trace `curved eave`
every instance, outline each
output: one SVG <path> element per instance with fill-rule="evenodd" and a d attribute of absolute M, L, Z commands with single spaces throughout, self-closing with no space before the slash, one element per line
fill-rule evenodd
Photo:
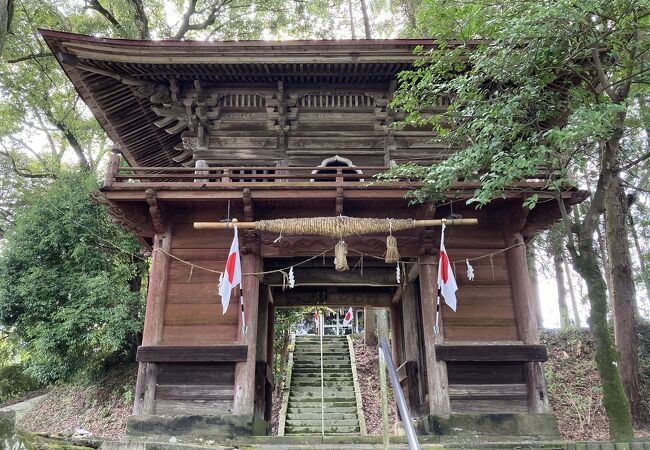
<path fill-rule="evenodd" d="M 120 81 L 120 77 L 166 84 L 170 79 L 185 80 L 203 80 L 216 83 L 273 85 L 280 81 L 287 83 L 340 84 L 387 84 L 402 70 L 410 66 L 415 59 L 413 51 L 418 46 L 431 47 L 435 44 L 428 40 L 281 41 L 202 42 L 196 41 L 147 41 L 100 38 L 48 30 L 40 30 L 41 34 L 58 60 L 79 94 L 112 140 L 119 145 L 129 164 L 140 166 L 175 166 L 179 164 L 171 159 L 177 153 L 174 149 L 180 142 L 180 135 L 170 135 L 153 124 L 158 119 L 147 100 L 137 97 L 129 86 Z"/>

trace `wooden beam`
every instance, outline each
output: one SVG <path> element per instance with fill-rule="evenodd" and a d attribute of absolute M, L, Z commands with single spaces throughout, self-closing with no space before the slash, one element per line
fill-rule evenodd
<path fill-rule="evenodd" d="M 137 351 L 136 360 L 140 362 L 237 362 L 246 360 L 247 348 L 243 345 L 219 345 L 217 346 L 140 346 Z"/>
<path fill-rule="evenodd" d="M 149 287 L 147 295 L 143 336 L 142 342 L 144 346 L 155 346 L 160 344 L 162 336 L 164 313 L 167 292 L 168 272 L 171 258 L 165 252 L 171 252 L 172 229 L 168 227 L 164 233 L 157 233 L 154 237 L 154 247 L 149 278 Z M 134 403 L 134 414 L 153 414 L 155 409 L 155 393 L 157 382 L 158 367 L 156 363 L 148 362 L 140 362 L 139 364 Z M 154 251 L 158 249 L 162 251 Z"/>
<path fill-rule="evenodd" d="M 151 218 L 154 230 L 158 233 L 162 233 L 166 230 L 166 225 L 161 206 L 158 201 L 155 189 L 150 188 L 145 191 L 146 200 L 149 207 L 149 211 Z"/>
<path fill-rule="evenodd" d="M 512 248 L 506 252 L 506 258 L 513 298 L 513 302 L 519 337 L 525 344 L 539 344 L 539 334 L 532 295 L 532 288 L 530 283 L 524 239 L 520 232 L 521 219 L 513 218 L 521 208 L 504 209 L 504 225 L 503 229 L 505 245 Z M 543 368 L 540 362 L 526 362 L 525 367 L 528 389 L 529 413 L 546 413 L 550 410 Z"/>
<path fill-rule="evenodd" d="M 194 229 L 206 229 L 229 230 L 237 227 L 241 229 L 257 229 L 257 222 L 245 221 L 247 222 L 236 222 L 194 222 Z M 457 225 L 477 225 L 479 220 L 472 218 L 465 219 L 437 219 L 417 220 L 413 220 L 413 228 L 420 228 L 436 226 L 442 226 L 443 223 L 448 226 Z M 316 220 L 319 218 L 314 218 L 312 219 Z M 354 233 L 358 235 L 362 233 Z"/>
<path fill-rule="evenodd" d="M 254 415 L 255 371 L 257 349 L 257 325 L 260 296 L 260 283 L 258 277 L 248 276 L 242 279 L 242 293 L 244 302 L 246 333 L 243 333 L 241 317 L 239 324 L 239 343 L 247 346 L 247 356 L 246 361 L 237 363 L 235 370 L 235 392 L 233 406 L 233 413 L 239 415 Z M 246 252 L 242 254 L 242 273 L 261 272 L 262 263 L 259 251 L 259 240 L 256 231 L 246 231 L 240 235 Z"/>
<path fill-rule="evenodd" d="M 159 345 L 161 341 L 164 310 L 166 299 L 168 278 L 168 274 L 170 263 L 170 258 L 167 253 L 171 252 L 171 247 L 172 233 L 170 227 L 163 233 L 159 233 L 154 236 L 154 247 L 149 278 L 149 287 L 147 296 L 145 318 L 142 344 L 146 346 L 153 345 Z"/>
<path fill-rule="evenodd" d="M 548 358 L 546 346 L 541 345 L 447 345 L 436 345 L 436 356 L 439 360 L 450 361 L 475 362 L 517 362 L 546 361 Z"/>
<path fill-rule="evenodd" d="M 397 286 L 394 268 L 364 268 L 363 274 L 359 271 L 336 272 L 334 268 L 309 268 L 295 267 L 294 272 L 296 280 L 296 286 L 322 285 L 335 286 L 367 286 L 392 287 Z M 274 273 L 268 275 L 264 281 L 270 286 L 282 286 L 286 284 L 281 273 Z"/>
<path fill-rule="evenodd" d="M 443 343 L 443 320 L 440 321 L 439 335 L 434 334 L 437 289 L 434 284 L 436 279 L 436 262 L 433 256 L 426 255 L 419 258 L 421 310 L 426 358 L 429 414 L 442 417 L 448 417 L 451 412 L 448 390 L 448 384 L 446 362 L 436 359 L 436 345 Z"/>
<path fill-rule="evenodd" d="M 289 290 L 282 292 L 276 292 L 274 296 L 274 303 L 276 307 L 310 306 L 315 305 L 342 306 L 358 306 L 389 307 L 391 304 L 392 293 L 387 291 L 382 291 L 370 292 L 348 291 L 328 292 L 324 290 L 316 290 L 304 291 Z"/>
<path fill-rule="evenodd" d="M 344 191 L 342 187 L 338 187 L 336 190 L 336 201 L 335 214 L 338 215 L 342 215 L 344 210 Z"/>

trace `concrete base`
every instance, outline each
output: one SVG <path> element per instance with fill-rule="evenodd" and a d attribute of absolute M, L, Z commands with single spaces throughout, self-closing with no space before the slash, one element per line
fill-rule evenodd
<path fill-rule="evenodd" d="M 228 438 L 240 436 L 268 435 L 269 423 L 255 416 L 226 415 L 220 416 L 201 416 L 197 415 L 179 416 L 138 415 L 129 417 L 127 424 L 127 437 L 166 437 L 165 441 L 171 437 L 179 437 L 211 439 Z"/>
<path fill-rule="evenodd" d="M 453 414 L 449 417 L 429 416 L 419 422 L 420 432 L 437 435 L 450 435 L 456 438 L 461 437 L 471 438 L 482 435 L 524 437 L 545 440 L 552 440 L 560 438 L 560 435 L 555 416 L 551 414 Z"/>

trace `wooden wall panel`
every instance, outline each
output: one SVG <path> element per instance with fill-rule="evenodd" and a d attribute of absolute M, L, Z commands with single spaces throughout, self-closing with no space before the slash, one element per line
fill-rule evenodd
<path fill-rule="evenodd" d="M 459 289 L 457 293 L 457 311 L 453 312 L 450 308 L 443 306 L 442 311 L 446 341 L 473 341 L 518 340 L 518 333 L 515 317 L 512 292 L 504 253 L 495 254 L 492 258 L 486 257 L 471 262 L 475 276 L 473 281 L 468 280 L 465 260 L 491 254 L 505 248 L 504 240 L 500 231 L 485 227 L 476 228 L 472 227 L 461 228 L 459 227 L 447 232 L 445 244 L 453 267 Z"/>
<path fill-rule="evenodd" d="M 222 343 L 233 343 L 237 341 L 237 334 L 238 328 L 236 324 L 232 325 L 224 325 L 219 326 L 207 325 L 164 325 L 163 330 L 162 345 L 210 345 Z"/>
<path fill-rule="evenodd" d="M 221 415 L 231 413 L 234 393 L 234 363 L 159 363 L 158 387 L 156 391 L 155 414 L 176 415 L 200 414 L 207 415 Z"/>
<path fill-rule="evenodd" d="M 455 413 L 528 413 L 528 396 L 523 363 L 467 362 L 447 362 L 451 411 Z"/>
<path fill-rule="evenodd" d="M 218 292 L 218 284 L 219 274 L 197 268 L 172 258 L 168 274 L 167 303 L 164 313 L 164 324 L 162 334 L 162 345 L 210 345 L 236 342 L 238 337 L 239 292 L 234 292 L 231 302 L 226 314 L 222 314 L 221 299 Z M 202 211 L 206 208 L 198 208 L 193 210 L 175 211 L 173 217 L 175 221 L 171 252 L 176 257 L 200 266 L 219 271 L 224 269 L 228 250 L 232 240 L 232 233 L 207 230 L 194 230 L 192 221 L 206 218 Z"/>

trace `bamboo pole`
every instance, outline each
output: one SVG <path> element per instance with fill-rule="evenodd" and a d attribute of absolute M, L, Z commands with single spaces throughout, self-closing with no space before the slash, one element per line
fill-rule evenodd
<path fill-rule="evenodd" d="M 257 222 L 238 222 L 235 218 L 230 222 L 194 222 L 194 229 L 201 229 L 231 230 L 237 227 L 241 229 L 255 229 L 257 226 Z M 438 219 L 416 220 L 413 221 L 415 227 L 417 228 L 437 226 L 442 226 L 443 223 L 447 226 L 458 225 L 478 225 L 478 219 L 472 218 L 468 218 L 466 219 Z"/>

